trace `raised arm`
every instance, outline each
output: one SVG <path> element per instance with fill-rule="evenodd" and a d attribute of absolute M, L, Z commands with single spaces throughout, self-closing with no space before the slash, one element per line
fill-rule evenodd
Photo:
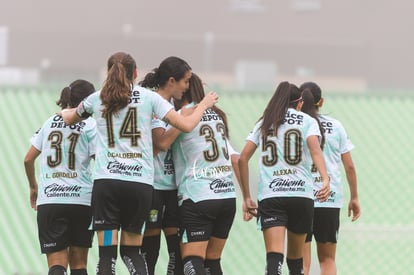
<path fill-rule="evenodd" d="M 321 188 L 318 192 L 317 197 L 321 202 L 326 201 L 330 194 L 330 179 L 328 175 L 322 150 L 320 147 L 318 136 L 314 135 L 307 137 L 307 142 L 311 155 L 313 162 L 317 168 L 320 175 L 321 175 L 323 184 Z"/>
<path fill-rule="evenodd" d="M 206 95 L 200 103 L 195 108 L 193 113 L 187 116 L 182 115 L 178 113 L 173 109 L 168 112 L 164 118 L 164 122 L 165 121 L 175 127 L 184 132 L 190 132 L 199 122 L 203 115 L 205 110 L 211 107 L 218 102 L 218 96 L 215 92 L 211 92 Z"/>
<path fill-rule="evenodd" d="M 60 115 L 61 115 L 65 124 L 70 125 L 75 124 L 83 120 L 83 118 L 79 116 L 76 110 L 78 109 L 76 108 L 71 108 L 67 109 L 64 109 L 57 113 Z"/>
<path fill-rule="evenodd" d="M 357 179 L 356 170 L 350 152 L 349 152 L 342 154 L 341 158 L 345 170 L 347 181 L 349 186 L 350 194 L 350 200 L 348 206 L 348 217 L 352 216 L 352 221 L 354 221 L 358 219 L 361 214 L 361 212 L 358 195 L 357 186 Z"/>

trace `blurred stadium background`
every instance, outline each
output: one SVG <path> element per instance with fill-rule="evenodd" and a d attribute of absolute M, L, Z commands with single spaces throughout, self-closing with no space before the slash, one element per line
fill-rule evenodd
<path fill-rule="evenodd" d="M 63 87 L 76 78 L 88 79 L 100 88 L 108 56 L 118 50 L 130 52 L 137 60 L 141 77 L 167 56 L 174 55 L 184 58 L 205 81 L 210 89 L 216 90 L 220 96 L 219 106 L 228 113 L 232 143 L 237 150 L 241 150 L 246 136 L 260 115 L 279 81 L 286 80 L 298 84 L 310 80 L 318 82 L 324 90 L 326 102 L 322 111 L 341 120 L 356 147 L 352 153 L 357 167 L 362 215 L 357 222 L 351 223 L 345 207 L 342 212 L 337 258 L 339 274 L 400 274 L 411 270 L 410 255 L 414 254 L 414 215 L 412 209 L 414 186 L 411 173 L 414 168 L 412 142 L 414 138 L 414 101 L 412 72 L 414 36 L 409 35 L 414 24 L 411 14 L 414 4 L 409 1 L 388 2 L 384 1 L 296 0 L 277 1 L 265 0 L 160 1 L 122 0 L 110 3 L 96 0 L 61 2 L 46 0 L 39 2 L 17 0 L 1 3 L 0 16 L 0 151 L 2 155 L 0 163 L 0 240 L 2 251 L 0 258 L 0 274 L 38 275 L 47 273 L 45 256 L 41 255 L 37 239 L 36 213 L 29 206 L 29 187 L 24 173 L 23 158 L 29 146 L 29 138 L 57 108 L 54 103 Z M 226 274 L 264 274 L 265 254 L 261 232 L 256 230 L 255 222 L 246 223 L 240 218 L 241 200 L 240 196 L 238 213 L 223 256 L 223 269 Z M 98 250 L 95 242 L 90 254 L 89 274 L 95 274 Z M 167 255 L 164 242 L 156 274 L 165 274 Z M 312 275 L 318 274 L 317 260 L 313 252 Z M 127 274 L 122 262 L 118 259 L 117 274 Z M 251 173 L 253 186 L 257 181 L 256 169 Z M 257 156 L 251 163 L 256 168 Z"/>

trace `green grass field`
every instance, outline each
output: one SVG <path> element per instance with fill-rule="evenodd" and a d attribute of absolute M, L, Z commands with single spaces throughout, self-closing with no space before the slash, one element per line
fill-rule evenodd
<path fill-rule="evenodd" d="M 394 274 L 407 273 L 411 268 L 410 256 L 414 254 L 414 214 L 412 199 L 414 195 L 414 182 L 410 175 L 414 168 L 412 143 L 414 139 L 414 95 L 332 93 L 326 92 L 325 97 L 325 105 L 321 111 L 338 119 L 342 122 L 356 147 L 352 153 L 357 168 L 362 216 L 357 222 L 351 223 L 345 207 L 341 214 L 341 225 L 337 255 L 338 273 L 342 275 L 353 274 Z M 59 97 L 61 87 L 30 87 L 14 88 L 0 88 L 0 107 L 1 144 L 0 181 L 1 185 L 0 200 L 0 219 L 2 256 L 0 258 L 0 274 L 46 274 L 47 270 L 45 256 L 41 255 L 37 238 L 36 214 L 29 206 L 29 190 L 24 171 L 23 158 L 30 145 L 29 140 L 31 136 L 52 113 L 58 110 L 58 106 L 54 103 Z M 242 200 L 239 195 L 237 216 L 222 258 L 224 274 L 264 274 L 265 254 L 261 232 L 257 230 L 254 221 L 247 223 L 242 221 L 240 214 Z M 219 106 L 228 113 L 231 141 L 236 150 L 241 151 L 245 138 L 261 114 L 271 96 L 269 93 L 243 93 L 219 91 L 220 99 Z M 163 241 L 156 274 L 165 274 L 167 262 L 167 252 Z M 98 252 L 96 241 L 90 252 L 89 273 L 94 275 Z M 253 185 L 257 182 L 257 156 L 251 162 L 252 168 L 251 177 Z M 118 274 L 128 274 L 123 264 L 118 258 L 117 268 Z M 285 266 L 283 274 L 287 274 Z"/>

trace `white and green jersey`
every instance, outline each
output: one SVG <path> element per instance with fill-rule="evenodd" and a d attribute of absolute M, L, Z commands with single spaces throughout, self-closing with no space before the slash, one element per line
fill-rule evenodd
<path fill-rule="evenodd" d="M 197 126 L 190 133 L 181 133 L 172 145 L 172 152 L 178 188 L 179 203 L 186 199 L 190 199 L 195 202 L 214 199 L 236 198 L 234 185 L 232 179 L 233 172 L 228 147 L 227 140 L 225 136 L 225 126 L 220 116 L 211 109 L 207 109 Z"/>
<path fill-rule="evenodd" d="M 78 107 L 77 111 L 80 116 L 86 114 L 95 114 L 97 126 L 97 139 L 96 158 L 94 168 L 94 179 L 112 179 L 137 182 L 153 185 L 154 175 L 152 132 L 151 122 L 154 113 L 158 117 L 162 118 L 174 107 L 158 94 L 148 89 L 138 86 L 134 86 L 132 90 L 129 104 L 117 114 L 105 117 L 102 117 L 102 102 L 100 98 L 100 90 L 86 98 Z"/>
<path fill-rule="evenodd" d="M 315 207 L 322 207 L 341 208 L 343 204 L 343 198 L 344 196 L 341 176 L 342 154 L 346 153 L 352 150 L 354 146 L 348 137 L 344 128 L 341 123 L 337 120 L 325 115 L 320 115 L 319 119 L 324 131 L 325 141 L 323 147 L 323 152 L 328 173 L 330 177 L 330 195 L 326 202 L 319 202 L 315 197 Z M 322 185 L 321 178 L 316 169 L 312 168 L 314 180 L 314 191 L 315 195 Z"/>
<path fill-rule="evenodd" d="M 176 190 L 177 188 L 175 181 L 175 174 L 171 147 L 166 152 L 160 151 L 154 158 L 154 189 L 159 190 Z M 152 121 L 152 129 L 158 128 L 162 128 L 168 131 L 172 126 L 161 120 L 155 117 Z"/>
<path fill-rule="evenodd" d="M 40 158 L 40 176 L 38 186 L 38 190 L 37 205 L 52 204 L 67 204 L 90 205 L 91 201 L 92 186 L 93 186 L 90 164 L 91 158 L 95 153 L 96 124 L 94 118 L 89 118 L 74 125 L 66 125 L 63 121 L 62 117 L 58 115 L 54 115 L 48 119 L 31 139 L 31 143 L 37 150 L 41 151 Z"/>
<path fill-rule="evenodd" d="M 285 116 L 285 120 L 283 124 L 279 126 L 276 137 L 271 129 L 266 136 L 262 136 L 260 129 L 263 120 L 257 122 L 252 132 L 248 135 L 247 140 L 256 144 L 260 150 L 259 168 L 258 199 L 260 201 L 267 198 L 276 197 L 300 197 L 313 198 L 312 188 L 313 180 L 310 168 L 312 164 L 312 160 L 307 143 L 307 138 L 314 135 L 321 136 L 317 121 L 305 113 L 289 108 Z"/>

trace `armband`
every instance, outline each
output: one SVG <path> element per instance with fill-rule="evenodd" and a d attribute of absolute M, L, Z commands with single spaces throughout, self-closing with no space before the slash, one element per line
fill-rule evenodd
<path fill-rule="evenodd" d="M 76 110 L 77 115 L 80 117 L 85 119 L 91 116 L 91 114 L 87 112 L 86 111 L 83 105 L 83 102 L 81 102 L 78 106 Z"/>

